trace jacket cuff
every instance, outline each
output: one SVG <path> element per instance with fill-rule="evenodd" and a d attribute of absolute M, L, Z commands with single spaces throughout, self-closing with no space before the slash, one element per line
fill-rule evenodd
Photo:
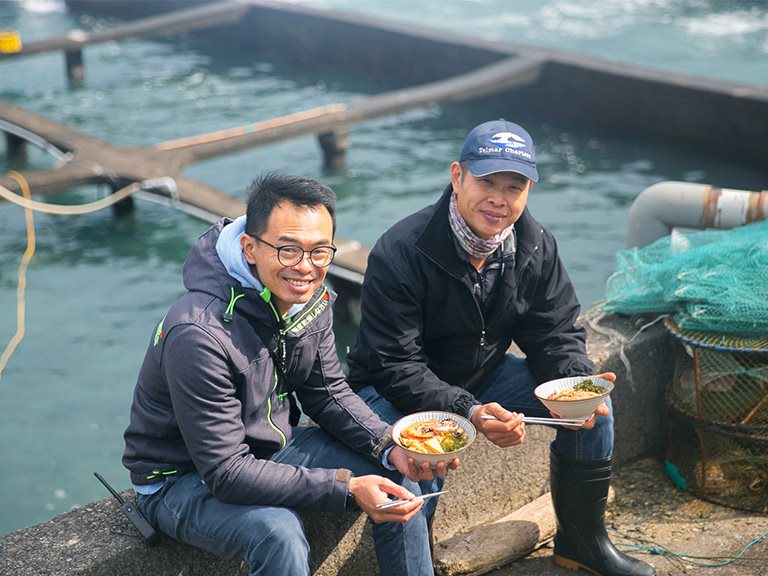
<path fill-rule="evenodd" d="M 393 471 L 397 471 L 396 467 L 389 463 L 388 458 L 391 451 L 394 447 L 394 444 L 388 448 L 384 450 L 381 454 L 381 464 L 386 470 Z"/>
<path fill-rule="evenodd" d="M 391 435 L 392 427 L 388 426 L 384 434 L 380 439 L 378 443 L 375 447 L 372 453 L 373 457 L 377 460 L 380 460 L 383 452 L 395 445 Z"/>
<path fill-rule="evenodd" d="M 347 496 L 349 492 L 349 480 L 353 477 L 353 473 L 349 469 L 341 468 L 336 470 L 334 482 L 333 492 L 331 496 L 332 500 L 332 509 L 347 509 Z"/>
<path fill-rule="evenodd" d="M 464 417 L 469 418 L 472 408 L 480 404 L 473 396 L 466 394 L 458 397 L 453 403 L 451 407 L 451 411 Z"/>

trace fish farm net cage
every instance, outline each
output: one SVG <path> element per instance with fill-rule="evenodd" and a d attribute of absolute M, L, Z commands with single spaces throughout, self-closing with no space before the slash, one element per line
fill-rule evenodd
<path fill-rule="evenodd" d="M 768 336 L 737 336 L 720 333 L 681 329 L 672 318 L 667 318 L 664 325 L 672 338 L 675 357 L 673 381 L 667 392 L 667 401 L 670 411 L 666 462 L 673 467 L 676 484 L 702 498 L 731 507 L 768 513 Z"/>
<path fill-rule="evenodd" d="M 608 279 L 606 285 L 606 298 L 602 305 L 603 311 L 627 314 L 674 314 L 677 325 L 688 330 L 760 335 L 768 333 L 768 220 L 724 230 L 683 231 L 676 230 L 647 246 L 618 251 L 616 255 L 616 270 Z"/>

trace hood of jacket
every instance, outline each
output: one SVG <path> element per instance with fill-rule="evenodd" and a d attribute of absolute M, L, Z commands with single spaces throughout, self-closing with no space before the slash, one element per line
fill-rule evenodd
<path fill-rule="evenodd" d="M 263 296 L 269 294 L 257 289 L 244 286 L 240 280 L 230 275 L 219 255 L 216 246 L 224 227 L 233 225 L 234 220 L 227 218 L 222 218 L 200 236 L 191 249 L 183 265 L 183 284 L 188 291 L 204 293 L 227 302 L 231 313 L 237 312 L 246 316 L 260 318 L 265 321 L 274 322 L 274 315 Z M 237 298 L 242 294 L 246 294 L 248 298 Z"/>

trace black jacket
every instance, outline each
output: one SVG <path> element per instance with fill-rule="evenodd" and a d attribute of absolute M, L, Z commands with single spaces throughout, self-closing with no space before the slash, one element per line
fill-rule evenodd
<path fill-rule="evenodd" d="M 513 339 L 525 354 L 536 382 L 577 374 L 592 374 L 593 367 L 586 355 L 584 329 L 575 326 L 580 309 L 572 284 L 558 255 L 554 237 L 525 210 L 516 224 L 517 250 L 505 255 L 499 295 L 485 319 L 475 298 L 467 263 L 459 257 L 448 220 L 449 198 L 453 188 L 449 185 L 438 202 L 398 222 L 379 239 L 370 254 L 362 290 L 362 318 L 357 340 L 348 357 L 349 382 L 356 391 L 369 384 L 397 408 L 405 412 L 441 409 L 465 415 L 476 401 L 472 394 L 499 364 Z"/>
<path fill-rule="evenodd" d="M 224 218 L 202 235 L 191 251 L 184 266 L 184 282 L 188 292 L 175 303 L 152 334 L 134 393 L 123 459 L 134 484 L 152 484 L 171 474 L 197 469 L 214 496 L 226 502 L 327 510 L 344 509 L 347 485 L 335 469 L 292 466 L 266 460 L 291 438 L 289 395 L 295 392 L 307 416 L 352 448 L 378 462 L 382 450 L 391 443 L 389 429 L 347 385 L 337 355 L 332 327 L 332 303 L 335 296 L 322 287 L 288 325 L 278 321 L 275 309 L 257 290 L 245 288 L 228 274 L 215 249 L 216 239 L 229 220 Z"/>

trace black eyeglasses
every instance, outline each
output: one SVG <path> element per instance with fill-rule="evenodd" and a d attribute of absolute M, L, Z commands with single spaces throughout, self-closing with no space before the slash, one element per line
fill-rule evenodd
<path fill-rule="evenodd" d="M 329 266 L 333 261 L 337 248 L 332 246 L 320 246 L 307 251 L 298 246 L 294 245 L 276 246 L 268 242 L 257 236 L 251 236 L 256 240 L 276 250 L 278 260 L 284 267 L 290 267 L 298 265 L 303 259 L 305 254 L 310 254 L 310 260 L 315 267 L 322 268 Z"/>

